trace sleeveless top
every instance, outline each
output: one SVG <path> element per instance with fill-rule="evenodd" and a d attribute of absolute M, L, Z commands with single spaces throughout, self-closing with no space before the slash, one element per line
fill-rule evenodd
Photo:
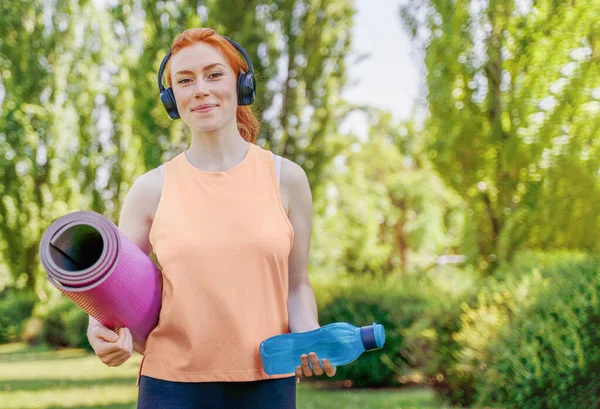
<path fill-rule="evenodd" d="M 272 336 L 289 332 L 287 308 L 288 290 L 288 258 L 294 241 L 294 231 L 282 204 L 273 153 L 249 142 L 248 152 L 240 163 L 227 171 L 215 172 L 203 171 L 193 166 L 183 152 L 164 164 L 162 192 L 149 236 L 156 258 L 162 269 L 162 304 L 158 325 L 149 335 L 137 378 L 137 386 L 141 375 L 165 380 L 185 382 L 248 381 L 295 376 L 294 373 L 270 376 L 264 372 L 259 352 L 259 343 Z"/>

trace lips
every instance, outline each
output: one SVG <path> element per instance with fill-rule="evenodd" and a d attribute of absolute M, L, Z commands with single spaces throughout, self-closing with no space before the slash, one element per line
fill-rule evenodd
<path fill-rule="evenodd" d="M 192 110 L 192 112 L 200 112 L 198 113 L 208 112 L 217 107 L 217 105 L 215 104 L 204 104 L 194 107 Z"/>

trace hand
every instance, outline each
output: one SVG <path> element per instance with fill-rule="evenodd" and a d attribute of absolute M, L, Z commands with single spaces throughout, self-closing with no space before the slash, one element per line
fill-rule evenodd
<path fill-rule="evenodd" d="M 128 328 L 120 328 L 119 334 L 100 324 L 88 327 L 88 339 L 96 354 L 105 365 L 113 367 L 121 365 L 131 357 L 133 348 L 132 341 L 132 337 Z"/>
<path fill-rule="evenodd" d="M 333 377 L 336 372 L 336 367 L 331 364 L 327 359 L 323 359 L 320 364 L 318 357 L 315 352 L 311 352 L 307 355 L 305 354 L 301 355 L 301 366 L 296 366 L 296 374 L 298 382 L 300 377 L 309 377 L 314 375 L 319 376 L 325 373 L 329 377 Z M 312 370 L 309 364 L 309 358 L 312 365 Z"/>

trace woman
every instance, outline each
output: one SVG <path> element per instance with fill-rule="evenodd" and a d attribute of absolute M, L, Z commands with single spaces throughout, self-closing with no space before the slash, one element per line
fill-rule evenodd
<path fill-rule="evenodd" d="M 263 370 L 258 348 L 261 341 L 276 334 L 308 331 L 319 328 L 317 309 L 307 270 L 312 220 L 312 197 L 305 171 L 293 162 L 283 158 L 279 173 L 272 153 L 254 144 L 258 131 L 258 122 L 247 105 L 253 101 L 252 80 L 238 81 L 238 76 L 253 70 L 248 58 L 246 64 L 236 50 L 237 44 L 208 28 L 187 30 L 174 40 L 166 67 L 167 81 L 172 90 L 173 106 L 161 94 L 161 100 L 172 118 L 180 117 L 191 130 L 191 143 L 188 149 L 158 168 L 152 170 L 136 179 L 123 203 L 119 225 L 124 234 L 147 254 L 154 252 L 162 268 L 163 282 L 163 302 L 158 326 L 150 334 L 138 376 L 139 394 L 138 409 L 235 408 L 295 408 L 296 377 L 323 375 L 334 376 L 336 369 L 325 359 L 321 360 L 313 353 L 303 355 L 294 373 L 269 377 Z M 108 366 L 120 366 L 132 355 L 132 344 L 130 331 L 124 328 L 117 334 L 91 318 L 87 336 L 98 357 Z"/>

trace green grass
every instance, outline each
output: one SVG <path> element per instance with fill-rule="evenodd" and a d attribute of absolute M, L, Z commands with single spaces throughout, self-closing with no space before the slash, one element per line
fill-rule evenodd
<path fill-rule="evenodd" d="M 101 363 L 95 355 L 90 354 L 83 350 L 71 349 L 59 351 L 50 351 L 44 348 L 28 349 L 21 344 L 0 345 L 0 409 L 57 409 L 61 408 L 82 409 L 136 409 L 137 391 L 135 381 L 141 358 L 137 353 L 122 366 L 115 368 L 108 367 Z M 298 388 L 298 409 L 364 409 L 368 408 L 387 409 L 450 409 L 436 403 L 433 392 L 425 388 L 402 390 L 361 391 L 357 390 L 332 390 L 320 389 L 307 383 L 299 383 Z"/>

